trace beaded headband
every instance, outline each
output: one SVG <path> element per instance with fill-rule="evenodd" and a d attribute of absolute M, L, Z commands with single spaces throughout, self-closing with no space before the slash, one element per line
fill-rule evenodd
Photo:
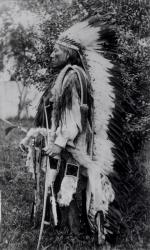
<path fill-rule="evenodd" d="M 59 41 L 57 41 L 56 44 L 64 46 L 75 50 L 79 51 L 79 48 L 77 46 L 73 45 L 70 44 L 65 42 Z"/>

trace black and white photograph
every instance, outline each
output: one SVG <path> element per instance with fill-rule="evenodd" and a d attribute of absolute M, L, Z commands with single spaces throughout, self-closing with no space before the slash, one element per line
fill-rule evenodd
<path fill-rule="evenodd" d="M 0 0 L 0 249 L 5 250 L 145 250 L 150 249 L 150 0 Z"/>

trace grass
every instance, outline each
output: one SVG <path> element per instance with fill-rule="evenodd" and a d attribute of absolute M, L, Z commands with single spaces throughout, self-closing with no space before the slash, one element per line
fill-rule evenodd
<path fill-rule="evenodd" d="M 5 129 L 7 125 L 0 121 L 0 131 L 1 129 L 0 138 L 0 188 L 2 191 L 2 241 L 0 244 L 0 249 L 5 250 L 36 250 L 39 232 L 39 227 L 33 228 L 30 222 L 30 216 L 33 199 L 33 187 L 34 183 L 25 166 L 26 155 L 19 150 L 19 143 L 25 134 L 17 129 L 12 130 L 6 137 L 5 134 Z M 74 236 L 70 234 L 66 228 L 63 230 L 55 230 L 52 228 L 46 227 L 43 234 L 41 246 L 41 249 L 45 250 L 60 249 L 60 250 L 67 249 L 110 249 L 109 244 L 102 247 L 97 246 L 94 241 L 94 237 L 92 237 L 85 235 Z M 133 228 L 118 241 L 116 246 L 111 249 L 138 249 L 136 250 L 145 249 L 150 249 L 150 230 L 148 213 L 146 213 L 141 215 L 139 220 L 131 224 Z M 148 161 L 141 157 L 142 165 L 147 168 L 147 175 L 145 192 L 148 194 L 150 185 L 150 176 L 148 168 Z M 32 120 L 22 120 L 23 125 L 29 128 L 33 126 Z M 147 200 L 147 211 L 150 209 L 149 204 Z M 14 124 L 18 120 L 13 120 Z"/>

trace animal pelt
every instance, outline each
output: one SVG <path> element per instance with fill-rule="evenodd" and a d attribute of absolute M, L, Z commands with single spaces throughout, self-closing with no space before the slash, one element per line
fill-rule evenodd
<path fill-rule="evenodd" d="M 57 200 L 60 206 L 69 206 L 73 198 L 73 196 L 76 192 L 77 186 L 77 182 L 75 177 L 73 176 L 65 176 L 62 181 L 60 190 L 57 195 Z M 69 190 L 68 188 L 69 186 Z"/>

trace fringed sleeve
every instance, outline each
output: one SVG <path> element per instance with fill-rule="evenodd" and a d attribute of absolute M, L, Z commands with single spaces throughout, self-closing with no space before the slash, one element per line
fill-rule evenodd
<path fill-rule="evenodd" d="M 81 130 L 82 130 L 81 123 L 80 101 L 79 92 L 78 94 L 77 86 L 79 85 L 78 80 L 76 74 L 73 72 L 68 74 L 64 80 L 63 87 L 64 85 L 61 97 L 59 101 L 59 104 L 61 108 L 61 111 L 59 125 L 56 131 L 56 137 L 55 144 L 56 144 L 64 148 L 67 145 L 74 147 L 73 141 Z"/>

